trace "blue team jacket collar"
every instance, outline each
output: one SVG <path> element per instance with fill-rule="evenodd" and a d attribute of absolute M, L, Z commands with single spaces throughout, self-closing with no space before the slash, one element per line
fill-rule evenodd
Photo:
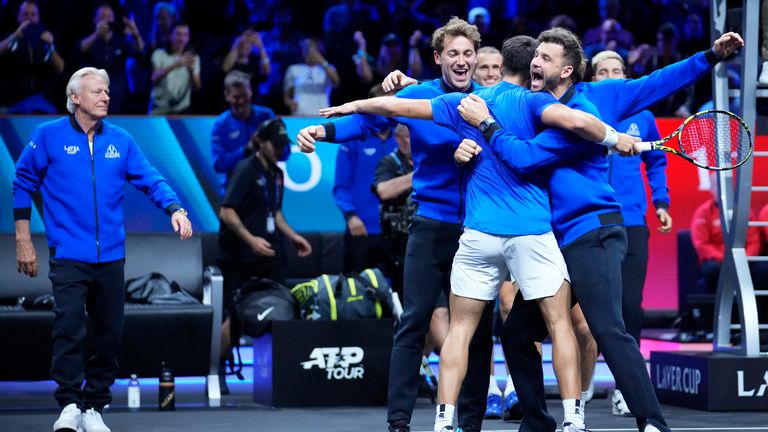
<path fill-rule="evenodd" d="M 454 89 L 448 85 L 442 77 L 441 77 L 440 81 L 440 85 L 441 89 L 445 91 L 447 93 L 460 92 L 469 94 L 470 93 L 474 92 L 475 88 L 475 84 L 474 81 L 470 81 L 470 86 L 463 90 L 458 90 Z"/>
<path fill-rule="evenodd" d="M 77 122 L 73 113 L 68 116 L 69 122 L 72 128 L 77 132 L 81 133 L 85 133 Z M 95 133 L 100 135 L 103 131 L 104 125 L 103 126 L 103 121 L 99 120 L 95 128 Z"/>

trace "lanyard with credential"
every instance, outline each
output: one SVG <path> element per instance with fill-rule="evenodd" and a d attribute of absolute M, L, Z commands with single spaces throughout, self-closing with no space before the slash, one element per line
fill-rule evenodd
<path fill-rule="evenodd" d="M 280 186 L 277 175 L 275 178 L 275 187 L 273 196 L 274 200 L 270 202 L 269 182 L 264 173 L 260 173 L 260 181 L 263 183 L 265 204 L 267 208 L 266 229 L 269 234 L 274 234 L 275 230 L 275 216 L 277 209 L 278 202 L 280 201 Z"/>

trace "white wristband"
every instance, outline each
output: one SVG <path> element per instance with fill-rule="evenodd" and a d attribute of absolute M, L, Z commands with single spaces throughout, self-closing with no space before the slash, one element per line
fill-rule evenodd
<path fill-rule="evenodd" d="M 618 143 L 618 134 L 616 130 L 612 127 L 604 123 L 605 128 L 606 132 L 605 138 L 601 141 L 595 143 L 605 146 L 609 148 L 615 147 Z"/>

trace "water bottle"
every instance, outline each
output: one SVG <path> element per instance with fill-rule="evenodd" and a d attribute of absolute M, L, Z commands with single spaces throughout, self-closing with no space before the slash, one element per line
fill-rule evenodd
<path fill-rule="evenodd" d="M 138 379 L 136 374 L 132 374 L 128 386 L 128 407 L 130 411 L 138 411 L 140 407 L 140 387 Z"/>
<path fill-rule="evenodd" d="M 163 362 L 162 365 L 161 374 L 159 380 L 159 410 L 164 411 L 170 411 L 175 410 L 175 387 L 174 376 L 170 368 Z"/>

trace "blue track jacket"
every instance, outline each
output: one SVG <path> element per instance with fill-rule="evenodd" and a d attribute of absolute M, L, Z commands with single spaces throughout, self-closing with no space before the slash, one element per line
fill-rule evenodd
<path fill-rule="evenodd" d="M 427 120 L 418 120 L 406 118 L 391 119 L 379 116 L 356 114 L 340 118 L 325 124 L 327 142 L 345 142 L 355 140 L 364 140 L 376 132 L 395 127 L 399 122 L 409 127 L 414 170 L 413 175 L 413 200 L 418 203 L 417 215 L 440 221 L 452 223 L 461 223 L 461 198 L 460 189 L 462 170 L 454 161 L 453 152 L 462 139 L 456 132 Z M 444 94 L 454 92 L 440 78 L 432 81 L 410 86 L 398 92 L 396 96 L 411 99 L 431 99 Z M 473 83 L 465 93 L 473 92 L 482 87 Z"/>
<path fill-rule="evenodd" d="M 695 54 L 689 58 L 637 79 L 613 79 L 575 84 L 574 100 L 581 94 L 598 109 L 600 118 L 606 123 L 614 125 L 654 104 L 668 95 L 693 84 L 711 69 L 719 60 L 711 50 Z M 580 140 L 567 132 L 555 129 L 546 130 L 532 140 L 522 140 L 501 129 L 494 132 L 490 142 L 491 148 L 507 163 L 520 172 L 531 175 L 544 168 L 556 170 L 560 167 L 570 165 L 574 167 L 585 162 L 594 161 L 595 174 L 601 170 L 597 165 L 601 164 L 605 166 L 603 182 L 607 183 L 607 163 L 604 158 L 600 163 L 592 156 L 595 144 Z M 558 183 L 550 182 L 550 195 L 552 199 L 553 228 L 562 246 L 603 225 L 611 225 L 615 220 L 601 220 L 600 214 L 607 213 L 605 208 L 592 201 L 591 193 L 566 179 Z M 557 201 L 556 190 L 563 190 L 563 202 Z M 567 209 L 558 210 L 564 201 Z M 592 175 L 585 171 L 583 175 Z M 593 181 L 599 180 L 596 176 Z"/>
<path fill-rule="evenodd" d="M 124 186 L 126 181 L 149 196 L 154 203 L 169 214 L 180 207 L 179 200 L 166 181 L 149 163 L 134 140 L 124 129 L 103 121 L 98 125 L 93 141 L 93 158 L 90 154 L 87 136 L 76 122 L 73 115 L 42 124 L 36 128 L 16 164 L 16 174 L 13 184 L 13 206 L 15 219 L 29 219 L 31 212 L 32 194 L 40 189 L 43 197 L 44 221 L 49 246 L 52 251 L 51 258 L 72 260 L 90 263 L 109 262 L 124 258 L 124 241 L 123 208 Z"/>

